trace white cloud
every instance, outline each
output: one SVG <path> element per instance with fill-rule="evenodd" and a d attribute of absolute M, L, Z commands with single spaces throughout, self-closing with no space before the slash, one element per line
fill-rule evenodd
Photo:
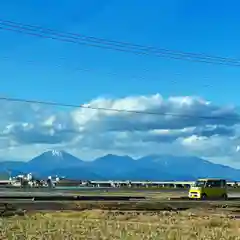
<path fill-rule="evenodd" d="M 92 158 L 105 153 L 129 154 L 135 156 L 150 154 L 160 154 L 193 155 L 216 160 L 217 158 L 226 159 L 226 164 L 231 164 L 231 158 L 236 162 L 240 151 L 235 151 L 240 144 L 240 116 L 234 107 L 225 107 L 216 105 L 199 97 L 171 97 L 165 100 L 160 94 L 146 96 L 133 96 L 120 99 L 101 98 L 95 99 L 84 105 L 92 107 L 116 109 L 124 109 L 132 111 L 144 111 L 157 114 L 136 114 L 127 112 L 101 111 L 83 108 L 73 109 L 63 109 L 51 108 L 50 106 L 2 101 L 0 116 L 0 159 L 17 160 L 27 160 L 47 149 L 63 149 L 83 158 Z"/>

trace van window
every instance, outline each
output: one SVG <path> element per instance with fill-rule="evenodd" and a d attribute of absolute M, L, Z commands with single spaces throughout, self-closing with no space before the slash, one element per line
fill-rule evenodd
<path fill-rule="evenodd" d="M 217 180 L 210 180 L 208 181 L 207 182 L 207 187 L 221 187 L 222 186 L 221 181 Z"/>
<path fill-rule="evenodd" d="M 226 187 L 226 180 L 221 180 L 221 185 L 222 187 Z"/>
<path fill-rule="evenodd" d="M 204 187 L 206 182 L 207 181 L 196 181 L 194 185 L 194 187 Z"/>

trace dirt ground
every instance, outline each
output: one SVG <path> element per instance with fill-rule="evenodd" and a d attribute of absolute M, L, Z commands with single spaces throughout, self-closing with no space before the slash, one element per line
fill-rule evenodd
<path fill-rule="evenodd" d="M 158 210 L 153 211 L 119 210 L 103 210 L 99 209 L 85 210 L 63 210 L 53 211 L 47 210 L 43 211 L 28 211 L 22 216 L 17 215 L 9 217 L 4 217 L 0 218 L 0 239 L 4 240 L 19 239 L 65 240 L 70 239 L 83 239 L 81 240 L 92 239 L 100 240 L 125 239 L 133 240 L 152 239 L 160 240 L 187 239 L 191 240 L 198 239 L 213 239 L 217 240 L 224 239 L 240 239 L 240 220 L 236 218 L 233 213 L 234 210 L 218 209 L 195 208 L 182 211 Z"/>
<path fill-rule="evenodd" d="M 214 239 L 218 240 L 223 239 L 240 239 L 240 201 L 169 201 L 164 198 L 152 197 L 147 201 L 113 201 L 109 202 L 105 201 L 82 201 L 78 202 L 56 201 L 41 201 L 37 202 L 31 201 L 16 201 L 0 203 L 0 240 L 23 239 L 42 239 L 46 240 L 89 239 L 104 240 L 121 239 L 138 240 L 147 239 L 165 240 L 172 239 L 187 239 L 191 240 L 198 239 Z"/>
<path fill-rule="evenodd" d="M 153 239 L 160 240 L 187 239 L 191 240 L 200 239 L 218 240 L 223 239 L 240 239 L 240 204 L 222 205 L 211 204 L 190 206 L 185 203 L 181 205 L 173 204 L 168 205 L 161 203 L 149 203 L 133 204 L 127 203 L 123 204 L 115 203 L 98 203 L 75 203 L 49 204 L 45 203 L 45 211 L 43 203 L 41 206 L 42 210 L 37 210 L 36 205 L 34 210 L 33 204 L 29 204 L 28 210 L 24 212 L 19 211 L 19 214 L 8 215 L 0 217 L 0 240 L 23 239 L 61 240 L 74 239 L 94 239 L 98 240 L 127 239 L 132 240 Z M 55 206 L 64 207 L 61 211 Z M 65 209 L 68 205 L 68 210 Z"/>

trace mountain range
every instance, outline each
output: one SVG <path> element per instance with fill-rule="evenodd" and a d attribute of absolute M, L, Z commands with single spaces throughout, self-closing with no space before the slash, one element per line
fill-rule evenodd
<path fill-rule="evenodd" d="M 159 181 L 182 180 L 194 180 L 198 178 L 208 177 L 223 178 L 234 181 L 240 180 L 240 169 L 236 169 L 222 165 L 213 163 L 197 157 L 180 157 L 168 155 L 150 155 L 138 159 L 134 159 L 128 156 L 119 156 L 109 154 L 91 161 L 84 161 L 64 151 L 59 151 L 53 150 L 51 151 L 47 151 L 27 162 L 8 161 L 0 162 L 0 172 L 11 172 L 12 176 L 19 174 L 32 172 L 36 176 L 45 178 L 50 175 L 54 175 L 63 176 L 70 179 L 89 180 L 130 180 L 134 181 L 141 180 Z"/>

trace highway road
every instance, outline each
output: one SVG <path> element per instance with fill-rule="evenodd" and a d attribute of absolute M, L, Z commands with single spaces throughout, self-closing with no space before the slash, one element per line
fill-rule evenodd
<path fill-rule="evenodd" d="M 4 188 L 0 188 L 0 196 L 1 198 L 11 196 L 17 196 L 21 197 L 25 196 L 29 197 L 29 196 L 33 197 L 46 196 L 73 196 L 80 195 L 78 196 L 85 195 L 95 195 L 95 197 L 98 193 L 102 195 L 110 195 L 114 194 L 122 196 L 123 194 L 125 195 L 129 195 L 136 196 L 137 192 L 139 197 L 141 195 L 143 196 L 147 196 L 156 195 L 159 193 L 161 196 L 161 192 L 165 196 L 172 193 L 175 195 L 183 196 L 187 196 L 189 190 L 185 189 L 161 189 L 157 190 L 135 189 L 107 188 L 91 188 L 71 189 L 67 188 L 63 189 L 42 189 L 38 188 L 32 189 L 22 189 L 18 188 L 14 189 Z M 240 199 L 240 192 L 229 191 L 229 198 L 235 198 L 239 197 Z"/>
<path fill-rule="evenodd" d="M 0 196 L 3 194 L 12 194 L 17 193 L 22 195 L 23 194 L 35 194 L 39 195 L 44 194 L 52 195 L 57 194 L 57 195 L 68 194 L 73 194 L 96 193 L 126 193 L 141 193 L 145 194 L 152 193 L 156 194 L 159 193 L 165 193 L 172 192 L 176 193 L 176 192 L 180 194 L 185 193 L 187 194 L 187 190 L 181 189 L 157 189 L 151 190 L 139 188 L 140 189 L 134 188 L 111 188 L 103 187 L 105 188 L 93 187 L 88 187 L 74 188 L 62 187 L 60 188 L 51 188 L 53 189 L 45 188 L 31 188 L 27 189 L 17 188 L 0 188 Z"/>

